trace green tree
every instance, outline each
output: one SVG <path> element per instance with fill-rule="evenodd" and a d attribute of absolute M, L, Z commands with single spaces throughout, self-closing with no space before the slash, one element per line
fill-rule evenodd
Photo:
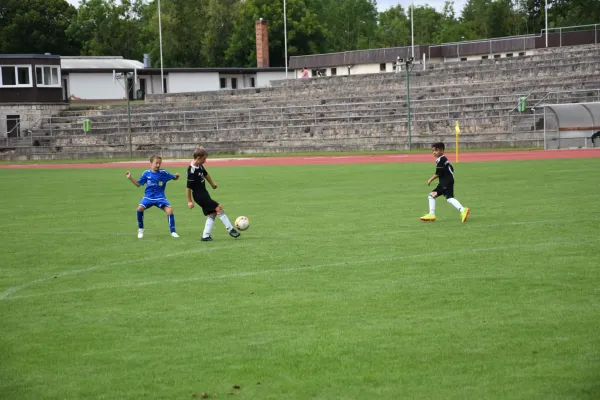
<path fill-rule="evenodd" d="M 62 55 L 77 55 L 79 51 L 79 44 L 77 38 L 69 38 L 65 32 L 78 11 L 64 0 L 1 0 L 0 5 L 0 53 L 50 53 Z"/>
<path fill-rule="evenodd" d="M 406 46 L 411 43 L 410 23 L 403 9 L 399 4 L 379 14 L 379 23 L 377 29 L 377 47 L 393 47 Z"/>
<path fill-rule="evenodd" d="M 247 0 L 241 3 L 239 12 L 233 23 L 233 28 L 225 58 L 228 65 L 249 67 L 256 66 L 256 55 L 255 22 L 261 18 L 268 22 L 269 50 L 270 66 L 285 66 L 285 49 L 283 11 L 283 1 L 274 2 L 270 0 Z M 306 6 L 305 0 L 286 0 L 288 51 L 288 57 L 295 55 L 323 53 L 325 41 L 328 32 L 320 22 L 318 16 Z"/>
<path fill-rule="evenodd" d="M 81 54 L 97 56 L 120 56 L 130 59 L 141 59 L 142 53 L 140 42 L 140 15 L 143 11 L 144 4 L 141 0 L 137 0 L 133 3 L 128 0 L 121 0 L 121 4 L 117 5 L 115 0 L 83 0 L 80 5 L 78 15 L 72 22 L 67 31 L 67 35 L 74 40 L 76 38 L 81 41 Z"/>

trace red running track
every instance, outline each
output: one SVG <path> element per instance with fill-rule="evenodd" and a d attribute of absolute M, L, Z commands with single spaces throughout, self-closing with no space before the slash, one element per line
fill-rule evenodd
<path fill-rule="evenodd" d="M 206 165 L 211 166 L 263 166 L 286 165 L 312 165 L 345 164 L 388 163 L 419 162 L 434 162 L 432 154 L 383 154 L 381 155 L 317 156 L 258 157 L 254 158 L 230 158 L 208 159 Z M 600 148 L 592 149 L 554 150 L 515 151 L 499 152 L 471 152 L 459 154 L 459 162 L 466 162 L 554 159 L 577 158 L 600 158 Z M 24 164 L 0 165 L 0 169 L 57 168 L 136 168 L 149 166 L 149 162 L 144 161 L 132 162 L 85 163 L 71 164 Z M 165 159 L 165 168 L 188 165 L 189 161 Z M 452 162 L 456 162 L 454 152 L 450 151 L 445 153 Z"/>

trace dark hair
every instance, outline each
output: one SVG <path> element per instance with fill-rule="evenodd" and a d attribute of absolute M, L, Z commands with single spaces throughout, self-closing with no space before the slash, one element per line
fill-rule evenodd
<path fill-rule="evenodd" d="M 435 142 L 437 143 L 433 143 L 431 147 L 435 149 L 441 150 L 445 150 L 445 146 L 443 142 Z"/>
<path fill-rule="evenodd" d="M 153 163 L 154 161 L 154 160 L 158 159 L 162 160 L 162 157 L 157 155 L 152 155 L 150 158 L 150 163 Z"/>
<path fill-rule="evenodd" d="M 208 155 L 208 153 L 205 148 L 201 146 L 202 147 L 200 147 L 194 151 L 193 156 L 194 159 L 203 157 Z"/>

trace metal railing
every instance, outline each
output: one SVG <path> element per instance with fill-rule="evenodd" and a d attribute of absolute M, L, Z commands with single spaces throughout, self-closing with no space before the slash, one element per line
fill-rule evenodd
<path fill-rule="evenodd" d="M 546 31 L 545 27 L 542 29 L 540 34 L 535 33 L 531 34 L 510 36 L 506 37 L 468 41 L 444 43 L 439 45 L 430 45 L 428 51 L 428 61 L 431 60 L 431 48 L 456 47 L 457 51 L 456 57 L 460 59 L 460 46 L 482 43 L 489 43 L 489 54 L 493 54 L 493 43 L 511 41 L 522 39 L 523 41 L 523 48 L 507 50 L 502 50 L 502 52 L 511 51 L 515 51 L 533 49 L 535 48 L 535 39 L 544 37 L 551 32 L 559 32 L 559 47 L 562 47 L 562 37 L 563 33 L 570 32 L 584 28 L 593 28 L 594 32 L 594 44 L 600 43 L 600 24 L 588 24 L 586 25 L 581 25 L 562 27 L 550 28 Z M 533 41 L 533 45 L 527 43 L 528 40 Z"/>
<path fill-rule="evenodd" d="M 529 107 L 530 113 L 522 113 L 514 114 L 518 107 L 513 108 L 508 112 L 507 119 L 507 126 L 512 133 L 515 129 L 515 120 L 517 120 L 519 124 L 526 126 L 532 126 L 534 132 L 538 130 L 538 125 L 542 125 L 538 118 L 543 118 L 543 114 L 538 114 L 537 110 L 550 102 L 553 104 L 559 104 L 567 102 L 571 103 L 574 99 L 577 100 L 583 98 L 586 102 L 591 100 L 600 102 L 600 88 L 594 89 L 580 89 L 556 91 L 546 92 L 533 106 Z M 579 94 L 582 93 L 588 93 L 584 96 L 560 96 L 565 94 L 570 95 Z M 530 93 L 524 101 L 526 101 L 539 93 Z M 521 98 L 519 101 L 519 106 L 521 103 Z"/>
<path fill-rule="evenodd" d="M 400 117 L 407 116 L 405 99 L 395 101 L 342 103 L 305 106 L 288 106 L 198 111 L 171 111 L 155 113 L 140 113 L 132 114 L 132 129 L 137 130 L 143 129 L 152 134 L 162 129 L 178 126 L 180 131 L 212 131 L 226 129 L 239 124 L 244 124 L 251 128 L 271 127 L 275 122 L 281 127 L 305 126 L 309 123 L 315 125 L 320 121 L 335 120 L 344 120 L 348 123 L 355 120 L 366 119 L 385 121 L 398 121 Z M 411 117 L 443 115 L 450 119 L 457 112 L 457 108 L 463 106 L 472 110 L 462 110 L 462 112 L 482 112 L 488 110 L 503 111 L 523 94 L 502 95 L 470 96 L 412 100 Z M 51 117 L 49 125 L 41 129 L 49 136 L 72 134 L 84 134 L 82 126 L 82 116 L 75 117 Z M 127 132 L 127 114 L 108 115 L 89 117 L 92 128 L 90 134 L 111 130 L 118 135 Z"/>

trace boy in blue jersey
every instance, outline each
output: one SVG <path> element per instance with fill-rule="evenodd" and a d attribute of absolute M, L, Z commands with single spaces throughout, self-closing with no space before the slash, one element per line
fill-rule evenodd
<path fill-rule="evenodd" d="M 152 206 L 156 206 L 165 211 L 168 217 L 168 222 L 172 238 L 178 238 L 175 228 L 175 222 L 172 208 L 165 195 L 166 183 L 170 180 L 176 180 L 180 177 L 179 173 L 174 175 L 160 168 L 162 161 L 160 156 L 153 155 L 150 159 L 151 169 L 147 170 L 143 172 L 141 178 L 137 180 L 131 176 L 131 174 L 128 170 L 125 175 L 134 185 L 138 187 L 146 185 L 144 196 L 137 209 L 138 231 L 138 238 L 143 238 L 144 232 L 144 211 Z"/>
<path fill-rule="evenodd" d="M 427 182 L 429 186 L 435 180 L 439 178 L 439 183 L 435 189 L 428 195 L 429 205 L 429 213 L 421 217 L 420 220 L 425 221 L 435 221 L 436 198 L 442 195 L 446 197 L 448 203 L 452 205 L 460 212 L 461 218 L 461 222 L 466 222 L 470 213 L 470 209 L 462 206 L 460 202 L 454 198 L 454 170 L 451 164 L 444 154 L 445 146 L 442 142 L 432 144 L 432 152 L 436 160 L 436 170 L 433 176 Z"/>

